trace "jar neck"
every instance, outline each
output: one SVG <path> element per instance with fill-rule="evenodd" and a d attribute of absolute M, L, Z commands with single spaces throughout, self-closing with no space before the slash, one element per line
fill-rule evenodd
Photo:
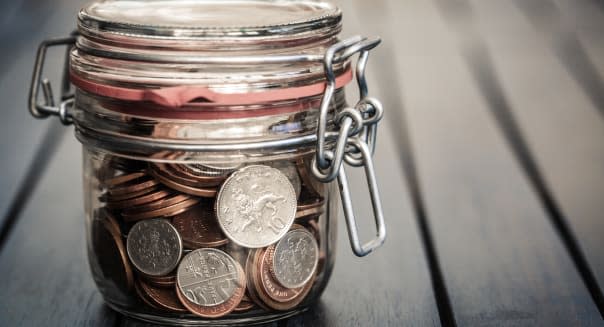
<path fill-rule="evenodd" d="M 241 156 L 246 159 L 255 158 L 261 161 L 273 156 L 310 153 L 314 150 L 316 144 L 314 138 L 317 126 L 321 96 L 317 96 L 289 101 L 243 106 L 220 106 L 204 108 L 204 112 L 209 113 L 207 119 L 186 119 L 187 112 L 194 113 L 199 109 L 180 108 L 181 117 L 176 119 L 171 115 L 167 117 L 143 115 L 138 113 L 165 112 L 163 108 L 154 108 L 149 104 L 115 100 L 96 96 L 78 89 L 73 116 L 77 135 L 81 142 L 117 155 L 149 157 L 158 151 L 169 150 L 182 151 L 188 159 L 193 156 L 211 157 L 216 155 L 217 160 L 235 160 Z M 344 90 L 338 88 L 329 110 L 327 131 L 334 130 L 333 116 L 346 105 Z M 263 146 L 253 146 L 253 144 L 263 144 Z"/>

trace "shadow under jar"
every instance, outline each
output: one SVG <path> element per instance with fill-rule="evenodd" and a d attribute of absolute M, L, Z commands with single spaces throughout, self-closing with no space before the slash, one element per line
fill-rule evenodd
<path fill-rule="evenodd" d="M 341 28 L 341 11 L 330 3 L 311 1 L 116 1 L 92 3 L 78 14 L 78 35 L 42 43 L 32 83 L 30 110 L 36 118 L 56 113 L 64 123 L 75 123 L 77 137 L 83 144 L 84 185 L 88 255 L 94 280 L 108 305 L 126 315 L 153 322 L 192 325 L 264 323 L 297 314 L 317 300 L 327 284 L 335 261 L 336 217 L 342 202 L 353 251 L 361 257 L 384 243 L 385 231 L 371 157 L 382 109 L 378 101 L 368 96 L 364 73 L 368 53 L 380 40 L 356 37 L 342 41 L 337 38 Z M 365 167 L 377 229 L 375 239 L 363 245 L 359 242 L 343 163 Z M 39 81 L 46 47 L 54 45 L 70 45 L 68 75 L 76 93 L 70 95 L 65 87 L 61 105 L 55 108 L 49 82 Z M 356 77 L 362 99 L 353 107 L 347 107 L 343 88 Z M 36 100 L 39 88 L 44 92 L 44 103 Z"/>

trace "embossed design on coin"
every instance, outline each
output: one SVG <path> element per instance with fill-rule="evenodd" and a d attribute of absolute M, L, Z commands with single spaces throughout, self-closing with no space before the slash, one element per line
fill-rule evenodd
<path fill-rule="evenodd" d="M 183 244 L 186 248 L 195 249 L 203 247 L 217 247 L 228 243 L 228 239 L 223 234 L 217 223 L 213 206 L 213 202 L 203 200 L 200 204 L 184 212 L 177 215 L 172 219 L 172 223 L 180 234 L 183 240 Z"/>
<path fill-rule="evenodd" d="M 180 293 L 189 302 L 198 306 L 210 307 L 219 305 L 228 301 L 242 285 L 240 285 L 242 274 L 237 264 L 232 257 L 220 250 L 208 248 L 203 248 L 192 251 L 184 257 L 177 270 L 177 286 Z"/>
<path fill-rule="evenodd" d="M 127 253 L 132 263 L 138 270 L 144 274 L 152 276 L 160 276 L 168 274 L 177 266 L 182 254 L 183 247 L 181 237 L 173 226 L 166 219 L 153 219 L 141 221 L 134 225 L 130 231 L 127 238 Z"/>
<path fill-rule="evenodd" d="M 296 288 L 301 287 L 307 283 L 314 274 L 317 266 L 319 249 L 316 241 L 313 235 L 304 228 L 291 230 L 275 245 L 275 249 L 272 256 L 272 271 L 276 280 L 282 285 L 288 288 Z"/>
<path fill-rule="evenodd" d="M 231 175 L 224 183 L 218 195 L 216 202 L 216 213 L 220 226 L 226 235 L 235 243 L 248 248 L 256 248 L 265 247 L 278 241 L 289 229 L 293 222 L 296 211 L 296 196 L 295 191 L 288 178 L 277 169 L 260 165 L 252 165 L 241 169 Z"/>

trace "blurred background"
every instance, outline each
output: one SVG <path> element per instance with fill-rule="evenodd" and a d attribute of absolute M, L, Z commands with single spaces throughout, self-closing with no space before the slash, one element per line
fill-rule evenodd
<path fill-rule="evenodd" d="M 369 58 L 370 93 L 383 101 L 386 111 L 375 161 L 390 236 L 384 248 L 362 260 L 352 257 L 342 225 L 335 273 L 320 308 L 298 319 L 303 322 L 330 325 L 393 324 L 404 320 L 416 325 L 495 325 L 513 322 L 530 325 L 600 325 L 604 306 L 602 287 L 604 283 L 604 88 L 604 2 L 597 0 L 412 0 L 338 1 L 344 13 L 344 35 L 380 35 L 384 42 Z M 0 315 L 10 320 L 42 323 L 62 313 L 67 321 L 87 322 L 104 309 L 88 274 L 80 272 L 85 267 L 83 221 L 73 220 L 81 215 L 81 195 L 68 189 L 80 188 L 80 149 L 71 127 L 62 127 L 57 119 L 37 120 L 28 115 L 26 101 L 37 45 L 46 38 L 65 36 L 75 28 L 77 10 L 88 1 L 66 0 L 5 0 L 0 3 L 0 98 L 3 116 L 0 120 L 0 277 L 0 289 L 14 301 L 0 306 Z M 22 272 L 40 268 L 28 261 L 48 255 L 54 263 L 45 272 L 46 280 L 72 285 L 48 291 L 37 315 L 27 314 L 32 295 L 13 282 Z M 64 50 L 51 50 L 45 72 L 58 86 Z M 358 211 L 369 218 L 370 208 L 359 190 Z M 372 234 L 371 220 L 362 221 L 365 238 Z M 354 178 L 354 188 L 364 190 L 362 174 Z M 84 295 L 60 297 L 76 288 Z M 69 308 L 77 307 L 84 300 L 88 305 L 69 314 Z M 60 308 L 51 309 L 56 298 L 63 302 Z"/>

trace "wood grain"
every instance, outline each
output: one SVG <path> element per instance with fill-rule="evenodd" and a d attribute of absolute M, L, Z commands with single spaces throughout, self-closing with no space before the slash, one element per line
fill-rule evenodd
<path fill-rule="evenodd" d="M 80 146 L 71 134 L 62 144 L 39 184 L 0 255 L 0 297 L 1 301 L 0 310 L 1 324 L 7 326 L 49 326 L 67 325 L 106 326 L 112 323 L 117 315 L 103 305 L 101 297 L 94 284 L 87 264 L 86 253 L 83 202 L 81 187 L 81 161 Z"/>
<path fill-rule="evenodd" d="M 571 261 L 550 224 L 539 202 L 502 138 L 460 52 L 460 41 L 440 14 L 435 2 L 403 2 L 389 1 L 390 18 L 382 18 L 392 22 L 379 32 L 397 31 L 398 37 L 393 57 L 396 62 L 385 74 L 394 73 L 402 78 L 404 107 L 407 111 L 420 179 L 427 203 L 428 212 L 457 323 L 463 325 L 537 324 L 598 325 L 601 319 Z M 367 5 L 365 10 L 370 11 L 373 6 Z"/>
<path fill-rule="evenodd" d="M 604 229 L 602 193 L 604 195 L 604 149 L 601 143 L 604 138 L 604 121 L 588 97 L 567 73 L 565 67 L 547 47 L 525 18 L 511 4 L 501 3 L 485 6 L 481 1 L 474 1 L 480 29 L 484 34 L 495 62 L 499 68 L 498 72 L 520 126 L 545 177 L 570 226 L 586 256 L 600 286 L 604 285 L 604 242 L 601 233 Z M 513 26 L 518 36 L 511 38 L 508 26 Z M 503 13 L 506 17 L 505 21 L 496 18 Z"/>
<path fill-rule="evenodd" d="M 27 177 L 30 169 L 39 170 L 44 166 L 64 129 L 59 127 L 57 122 L 35 120 L 29 113 L 27 108 L 29 87 L 36 51 L 39 43 L 46 38 L 62 36 L 66 35 L 75 28 L 75 15 L 85 0 L 46 1 L 9 1 L 2 4 L 3 30 L 0 34 L 0 72 L 0 97 L 2 101 L 2 119 L 0 119 L 0 148 L 0 166 L 4 170 L 0 176 L 0 227 L 9 215 L 11 219 L 18 215 L 22 203 L 39 176 Z M 45 76 L 57 83 L 60 78 L 64 50 L 59 51 L 49 51 L 49 58 Z M 37 158 L 37 154 L 46 150 L 50 153 Z M 17 196 L 20 187 L 24 187 L 25 192 Z M 54 92 L 58 96 L 59 88 L 55 86 Z"/>

